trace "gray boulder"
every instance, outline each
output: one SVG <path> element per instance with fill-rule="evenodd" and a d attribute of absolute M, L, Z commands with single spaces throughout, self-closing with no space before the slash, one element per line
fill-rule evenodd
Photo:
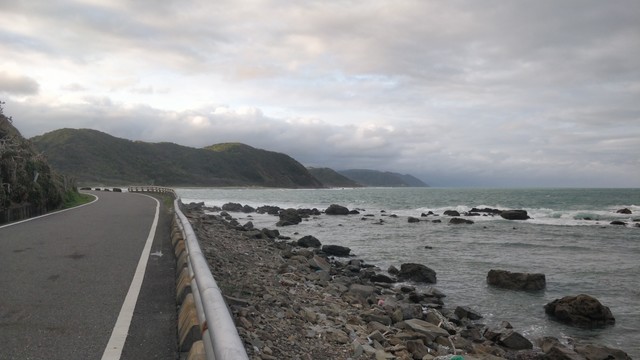
<path fill-rule="evenodd" d="M 478 320 L 483 318 L 482 315 L 468 307 L 458 306 L 454 311 L 455 315 L 460 319 Z"/>
<path fill-rule="evenodd" d="M 458 211 L 454 210 L 446 210 L 445 212 L 444 210 L 444 215 L 449 216 L 460 216 L 460 213 Z"/>
<path fill-rule="evenodd" d="M 346 257 L 350 255 L 351 249 L 347 247 L 336 245 L 322 245 L 322 250 L 325 254 L 330 255 L 342 257 Z"/>
<path fill-rule="evenodd" d="M 552 301 L 544 306 L 545 312 L 557 320 L 572 326 L 583 328 L 591 328 L 602 327 L 615 324 L 615 320 L 609 308 L 603 305 L 596 299 L 588 295 L 582 294 L 575 296 L 568 296 Z"/>
<path fill-rule="evenodd" d="M 512 330 L 507 330 L 500 335 L 498 343 L 503 346 L 510 349 L 515 350 L 524 350 L 533 348 L 533 344 L 529 340 L 519 333 Z"/>
<path fill-rule="evenodd" d="M 374 274 L 368 279 L 372 282 L 385 283 L 395 283 L 396 281 L 392 278 L 386 275 L 377 273 L 375 274 Z"/>
<path fill-rule="evenodd" d="M 546 286 L 546 278 L 544 274 L 538 273 L 523 273 L 511 272 L 504 270 L 499 270 L 491 269 L 487 275 L 486 280 L 489 285 L 501 288 L 516 290 L 520 290 L 535 291 L 544 289 Z"/>
<path fill-rule="evenodd" d="M 309 247 L 320 248 L 322 245 L 320 241 L 316 238 L 310 235 L 308 235 L 298 239 L 297 244 L 298 246 L 307 248 Z"/>
<path fill-rule="evenodd" d="M 457 225 L 458 224 L 474 224 L 474 221 L 469 220 L 455 217 L 449 221 L 449 224 Z"/>
<path fill-rule="evenodd" d="M 631 360 L 631 358 L 628 354 L 623 351 L 618 349 L 612 348 L 602 345 L 588 344 L 584 345 L 576 344 L 574 347 L 574 351 L 588 360 Z"/>
<path fill-rule="evenodd" d="M 349 209 L 343 206 L 335 204 L 331 204 L 325 211 L 325 214 L 330 215 L 348 215 L 349 213 Z"/>
<path fill-rule="evenodd" d="M 278 226 L 286 226 L 299 224 L 302 220 L 302 217 L 299 215 L 297 210 L 292 208 L 290 208 L 285 210 L 281 210 L 279 214 L 280 221 L 275 225 Z"/>
<path fill-rule="evenodd" d="M 526 210 L 505 210 L 500 213 L 501 217 L 505 219 L 512 220 L 526 220 L 530 218 Z"/>
<path fill-rule="evenodd" d="M 237 203 L 227 203 L 223 205 L 222 204 L 222 209 L 226 211 L 237 212 L 241 212 L 243 208 L 243 207 L 241 204 Z"/>
<path fill-rule="evenodd" d="M 404 280 L 408 280 L 417 282 L 432 283 L 436 283 L 436 272 L 425 265 L 413 263 L 406 263 L 401 265 L 400 271 L 397 275 L 400 279 Z"/>

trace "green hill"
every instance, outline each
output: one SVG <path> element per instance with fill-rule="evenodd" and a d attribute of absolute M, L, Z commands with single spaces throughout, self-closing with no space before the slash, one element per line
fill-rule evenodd
<path fill-rule="evenodd" d="M 348 170 L 337 171 L 342 175 L 359 183 L 365 186 L 378 187 L 428 187 L 428 185 L 419 179 L 411 175 L 388 172 L 384 172 L 375 170 L 361 169 L 352 169 Z"/>
<path fill-rule="evenodd" d="M 152 184 L 170 186 L 253 186 L 298 188 L 303 187 L 313 188 L 323 186 L 302 165 L 287 155 L 253 148 L 242 144 L 221 144 L 202 149 L 193 148 L 170 143 L 150 143 L 119 138 L 94 130 L 84 129 L 60 129 L 31 139 L 35 146 L 46 155 L 53 167 L 62 173 L 73 177 L 81 184 L 87 185 L 100 184 L 126 185 L 141 184 Z"/>
<path fill-rule="evenodd" d="M 308 167 L 307 169 L 312 175 L 326 186 L 329 187 L 362 187 L 362 185 L 355 181 L 344 176 L 332 169 L 328 168 L 318 168 Z"/>

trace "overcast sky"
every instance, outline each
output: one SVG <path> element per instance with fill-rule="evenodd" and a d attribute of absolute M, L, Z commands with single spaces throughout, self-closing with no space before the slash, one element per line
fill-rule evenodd
<path fill-rule="evenodd" d="M 221 142 L 241 142 L 259 148 L 287 153 L 305 165 L 338 169 L 363 168 L 410 173 L 435 186 L 533 186 L 640 187 L 640 1 L 563 0 L 507 1 L 350 0 L 304 1 L 279 0 L 229 1 L 84 0 L 18 1 L 0 0 L 0 101 L 26 138 L 64 127 L 96 129 L 123 138 L 153 142 L 168 141 L 197 148 Z"/>

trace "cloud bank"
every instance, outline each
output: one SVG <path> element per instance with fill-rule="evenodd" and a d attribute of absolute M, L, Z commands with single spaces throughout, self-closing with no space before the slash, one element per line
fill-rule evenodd
<path fill-rule="evenodd" d="M 260 148 L 285 152 L 308 166 L 328 166 L 336 169 L 367 168 L 411 173 L 436 186 L 640 186 L 640 36 L 640 3 L 634 1 L 604 2 L 592 1 L 485 2 L 461 1 L 334 1 L 293 4 L 287 1 L 236 2 L 232 1 L 138 2 L 89 0 L 38 4 L 2 3 L 0 9 L 6 19 L 0 27 L 0 93 L 8 113 L 26 137 L 63 127 L 91 128 L 129 139 L 172 142 L 197 147 L 236 140 Z"/>

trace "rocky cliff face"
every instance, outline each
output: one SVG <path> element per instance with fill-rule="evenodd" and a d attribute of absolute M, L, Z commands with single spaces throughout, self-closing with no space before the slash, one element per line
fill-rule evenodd
<path fill-rule="evenodd" d="M 18 130 L 13 126 L 11 118 L 4 115 L 0 106 L 0 223 L 35 215 L 61 207 L 65 192 L 73 187 L 64 178 L 54 173 L 44 157 L 33 149 L 29 141 L 23 138 Z"/>

